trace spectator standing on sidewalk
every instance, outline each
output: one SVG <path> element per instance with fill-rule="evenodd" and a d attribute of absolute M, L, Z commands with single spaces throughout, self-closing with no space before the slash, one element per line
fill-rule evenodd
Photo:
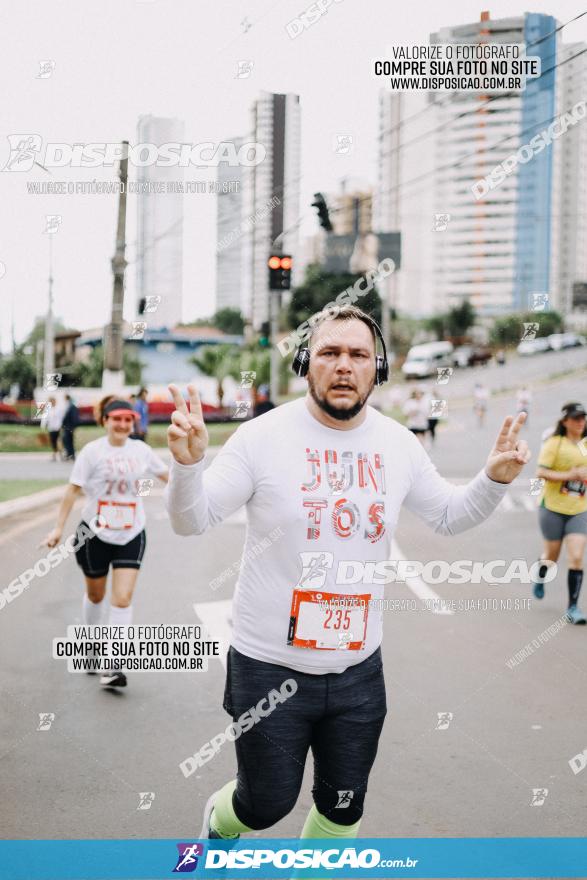
<path fill-rule="evenodd" d="M 65 398 L 66 402 L 66 408 L 62 424 L 62 440 L 64 452 L 63 460 L 75 460 L 75 454 L 74 433 L 80 422 L 79 413 L 78 409 L 71 396 L 68 393 Z"/>

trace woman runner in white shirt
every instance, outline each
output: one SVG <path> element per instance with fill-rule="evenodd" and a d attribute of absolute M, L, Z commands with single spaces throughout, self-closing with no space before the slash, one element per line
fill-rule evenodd
<path fill-rule="evenodd" d="M 90 442 L 82 449 L 71 472 L 69 486 L 60 505 L 56 525 L 43 542 L 51 548 L 58 544 L 73 504 L 83 489 L 86 499 L 77 533 L 76 559 L 83 571 L 86 582 L 82 615 L 84 625 L 93 626 L 103 622 L 107 576 L 112 565 L 112 592 L 108 626 L 129 626 L 132 621 L 132 597 L 146 545 L 145 515 L 141 494 L 141 480 L 149 471 L 166 483 L 168 478 L 168 468 L 143 440 L 129 440 L 137 416 L 129 402 L 108 396 L 98 404 L 98 423 L 105 427 L 105 436 Z M 101 684 L 111 687 L 126 687 L 126 676 L 119 670 L 114 669 L 101 676 Z"/>

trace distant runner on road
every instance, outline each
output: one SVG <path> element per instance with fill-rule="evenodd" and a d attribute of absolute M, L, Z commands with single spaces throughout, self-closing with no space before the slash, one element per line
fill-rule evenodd
<path fill-rule="evenodd" d="M 544 546 L 539 573 L 539 580 L 533 587 L 534 596 L 538 599 L 544 598 L 544 581 L 548 568 L 548 561 L 557 562 L 564 542 L 569 566 L 567 575 L 568 595 L 567 617 L 572 624 L 586 624 L 586 619 L 577 606 L 583 578 L 583 560 L 587 538 L 587 446 L 586 411 L 582 404 L 573 402 L 565 405 L 552 435 L 544 443 L 539 454 L 537 476 L 545 481 L 539 508 L 539 522 L 544 541 Z"/>
<path fill-rule="evenodd" d="M 240 426 L 205 470 L 208 437 L 196 387 L 189 385 L 189 409 L 177 386 L 170 386 L 175 405 L 167 440 L 173 457 L 166 502 L 173 529 L 179 535 L 201 535 L 246 504 L 248 525 L 242 564 L 234 598 L 232 643 L 228 653 L 224 707 L 234 720 L 237 776 L 207 800 L 201 837 L 233 839 L 243 833 L 269 828 L 293 810 L 300 792 L 308 749 L 314 757 L 313 805 L 302 830 L 302 838 L 350 838 L 357 837 L 370 773 L 387 709 L 381 652 L 382 614 L 367 606 L 383 597 L 383 586 L 368 582 L 342 586 L 337 575 L 338 564 L 348 560 L 389 561 L 392 539 L 402 503 L 422 518 L 437 533 L 453 536 L 484 521 L 501 501 L 510 483 L 529 459 L 528 445 L 518 436 L 525 417 L 506 417 L 484 468 L 465 486 L 453 486 L 440 476 L 418 439 L 406 428 L 366 404 L 374 386 L 387 381 L 388 365 L 380 329 L 368 315 L 353 306 L 344 306 L 313 329 L 312 345 L 297 350 L 292 367 L 298 376 L 307 378 L 308 394 Z M 286 535 L 259 555 L 246 552 L 270 533 L 278 523 Z M 258 717 L 243 729 L 238 720 L 250 710 Z M 343 332 L 333 332 L 333 323 L 345 320 Z"/>

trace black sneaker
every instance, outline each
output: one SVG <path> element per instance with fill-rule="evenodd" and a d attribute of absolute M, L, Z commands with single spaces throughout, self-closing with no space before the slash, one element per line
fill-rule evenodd
<path fill-rule="evenodd" d="M 117 671 L 113 671 L 102 675 L 100 679 L 100 684 L 107 687 L 127 687 L 127 679 L 124 673 Z"/>

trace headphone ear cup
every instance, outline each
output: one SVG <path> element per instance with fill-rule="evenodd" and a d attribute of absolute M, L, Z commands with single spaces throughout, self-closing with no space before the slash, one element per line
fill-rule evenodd
<path fill-rule="evenodd" d="M 309 369 L 310 353 L 308 348 L 304 348 L 297 351 L 292 362 L 292 371 L 298 376 L 304 378 L 307 374 Z"/>
<path fill-rule="evenodd" d="M 380 385 L 387 381 L 389 376 L 389 366 L 387 360 L 384 356 L 378 355 L 376 357 L 376 384 Z"/>

